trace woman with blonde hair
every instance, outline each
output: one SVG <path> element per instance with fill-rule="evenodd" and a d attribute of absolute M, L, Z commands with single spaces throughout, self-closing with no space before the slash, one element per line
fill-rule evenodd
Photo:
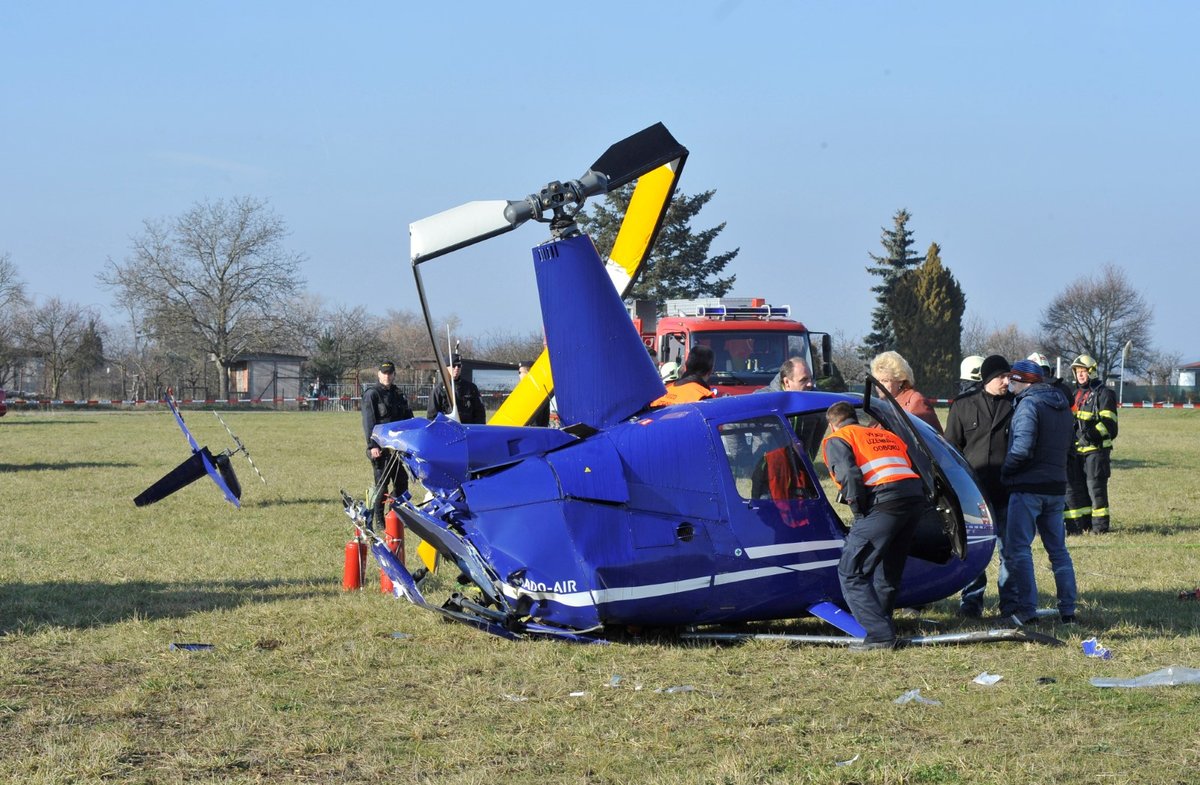
<path fill-rule="evenodd" d="M 936 414 L 925 397 L 915 389 L 912 369 L 908 362 L 896 351 L 886 351 L 876 356 L 870 363 L 870 374 L 880 382 L 905 410 L 932 426 L 939 434 L 944 433 Z"/>

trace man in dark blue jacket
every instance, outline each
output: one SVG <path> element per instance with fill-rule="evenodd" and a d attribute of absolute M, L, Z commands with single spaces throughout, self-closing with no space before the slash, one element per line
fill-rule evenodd
<path fill-rule="evenodd" d="M 1007 572 L 1004 578 L 1015 593 L 1017 605 L 1012 618 L 1017 624 L 1027 624 L 1037 619 L 1037 591 L 1031 549 L 1034 534 L 1039 535 L 1050 561 L 1055 582 L 1059 613 L 1063 623 L 1074 623 L 1077 592 L 1073 563 L 1066 546 L 1063 515 L 1067 476 L 1068 449 L 1073 439 L 1073 417 L 1068 403 L 1058 391 L 1044 381 L 1041 367 L 1031 360 L 1020 360 L 1012 366 L 1010 389 L 1016 396 L 1016 404 L 1011 423 L 1008 453 L 1001 469 L 1001 480 L 1009 492 L 1008 515 L 1002 556 Z"/>

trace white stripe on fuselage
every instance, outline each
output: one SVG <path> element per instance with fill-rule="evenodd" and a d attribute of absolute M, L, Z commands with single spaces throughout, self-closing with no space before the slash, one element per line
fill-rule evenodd
<path fill-rule="evenodd" d="M 842 548 L 845 540 L 838 539 L 834 540 L 823 540 L 763 546 L 753 546 L 743 549 L 748 558 L 754 559 L 819 550 L 836 549 Z"/>
<path fill-rule="evenodd" d="M 585 607 L 604 603 L 626 601 L 678 594 L 744 581 L 776 576 L 790 572 L 800 572 L 835 567 L 839 561 L 834 559 L 744 570 L 663 583 L 566 593 L 556 593 L 552 591 L 529 591 L 506 585 L 501 586 L 503 593 L 510 598 L 527 596 L 533 599 L 549 601 L 572 607 Z M 843 541 L 825 541 L 834 544 L 802 549 L 811 550 L 840 547 Z"/>

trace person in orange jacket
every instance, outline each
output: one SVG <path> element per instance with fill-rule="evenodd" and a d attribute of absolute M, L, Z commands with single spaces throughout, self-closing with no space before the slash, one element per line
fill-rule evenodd
<path fill-rule="evenodd" d="M 715 394 L 709 385 L 708 378 L 712 372 L 714 363 L 714 353 L 710 347 L 698 345 L 692 347 L 686 359 L 683 374 L 676 380 L 668 385 L 665 394 L 650 404 L 651 408 L 656 408 L 674 404 L 692 402 L 714 397 Z"/>
<path fill-rule="evenodd" d="M 892 616 L 896 596 L 912 539 L 921 517 L 931 512 L 923 482 L 913 466 L 905 441 L 886 429 L 865 427 L 859 424 L 853 406 L 843 401 L 831 406 L 826 414 L 830 432 L 822 442 L 822 454 L 832 479 L 855 515 L 838 564 L 838 574 L 843 596 L 852 614 L 867 632 L 862 643 L 850 646 L 852 651 L 896 648 L 899 644 Z"/>

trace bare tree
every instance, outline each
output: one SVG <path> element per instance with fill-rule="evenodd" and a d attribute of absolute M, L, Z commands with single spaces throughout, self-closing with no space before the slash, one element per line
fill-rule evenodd
<path fill-rule="evenodd" d="M 962 338 L 962 356 L 977 355 L 983 356 L 1000 355 L 1006 358 L 1010 363 L 1026 357 L 1034 351 L 1041 351 L 1038 339 L 1013 323 L 1001 326 L 986 325 L 976 317 L 971 317 L 964 328 Z"/>
<path fill-rule="evenodd" d="M 142 310 L 149 334 L 157 338 L 181 341 L 213 356 L 217 365 L 219 394 L 223 399 L 229 395 L 228 365 L 241 353 L 255 349 L 279 349 L 271 343 L 287 333 L 286 307 L 303 283 L 299 271 L 302 255 L 285 250 L 286 224 L 262 201 L 245 196 L 234 200 L 199 203 L 170 222 L 145 220 L 143 234 L 133 239 L 133 254 L 123 265 L 110 260 L 99 281 L 117 291 L 119 303 Z"/>
<path fill-rule="evenodd" d="M 1112 372 L 1126 343 L 1132 341 L 1133 349 L 1127 362 L 1129 370 L 1139 370 L 1145 365 L 1141 358 L 1149 344 L 1153 311 L 1140 294 L 1135 290 L 1119 267 L 1109 264 L 1104 266 L 1098 276 L 1081 278 L 1072 283 L 1049 304 L 1043 313 L 1041 326 L 1046 342 L 1046 352 L 1072 357 L 1084 352 L 1095 358 L 1104 376 Z"/>
<path fill-rule="evenodd" d="M 321 310 L 313 323 L 317 331 L 311 350 L 307 368 L 313 376 L 327 383 L 341 383 L 349 370 L 357 372 L 364 367 L 378 362 L 384 353 L 384 344 L 381 338 L 382 321 L 379 317 L 369 314 L 364 306 L 340 306 L 332 311 Z"/>
<path fill-rule="evenodd" d="M 384 324 L 381 334 L 385 351 L 397 363 L 398 369 L 408 369 L 410 383 L 424 383 L 433 379 L 433 374 L 416 371 L 414 366 L 420 361 L 429 361 L 435 359 L 423 317 L 419 312 L 407 310 L 397 311 L 390 310 L 384 319 Z M 457 315 L 452 314 L 444 320 L 434 320 L 433 333 L 438 342 L 438 354 L 445 355 L 447 350 L 447 334 L 453 340 L 461 340 L 463 353 L 470 357 L 473 351 L 473 341 L 460 333 L 461 320 Z"/>
<path fill-rule="evenodd" d="M 1177 374 L 1177 370 L 1181 363 L 1181 355 L 1159 350 L 1147 352 L 1143 367 L 1143 373 L 1150 389 L 1150 396 L 1152 400 L 1159 400 L 1154 394 L 1155 387 L 1162 387 L 1169 394 L 1169 388 Z"/>
<path fill-rule="evenodd" d="M 28 305 L 24 284 L 21 280 L 8 252 L 0 254 L 0 387 L 6 386 L 15 375 L 14 371 L 15 365 L 20 358 L 16 326 L 20 312 Z"/>
<path fill-rule="evenodd" d="M 18 324 L 20 339 L 27 353 L 42 360 L 46 388 L 52 398 L 57 398 L 64 378 L 81 351 L 84 337 L 88 327 L 98 321 L 98 316 L 88 308 L 55 297 L 48 300 L 42 305 L 29 308 L 23 314 Z"/>
<path fill-rule="evenodd" d="M 543 334 L 539 329 L 525 332 L 502 330 L 494 330 L 472 339 L 472 348 L 476 358 L 498 362 L 519 363 L 523 361 L 531 361 L 537 358 L 545 346 Z"/>
<path fill-rule="evenodd" d="M 848 385 L 859 385 L 865 382 L 867 367 L 862 358 L 867 349 L 858 335 L 848 336 L 842 329 L 836 329 L 831 333 L 832 349 L 832 361 Z"/>

